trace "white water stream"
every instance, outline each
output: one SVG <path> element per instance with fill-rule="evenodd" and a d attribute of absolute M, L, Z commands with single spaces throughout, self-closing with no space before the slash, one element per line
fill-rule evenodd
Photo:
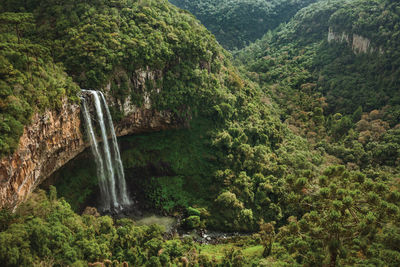
<path fill-rule="evenodd" d="M 128 196 L 125 179 L 124 171 L 114 128 L 111 115 L 103 94 L 101 92 L 92 90 L 82 90 L 83 94 L 82 101 L 82 110 L 87 134 L 90 141 L 92 153 L 96 163 L 99 182 L 102 205 L 104 210 L 119 210 L 130 205 L 131 203 Z M 92 98 L 97 120 L 90 115 L 88 102 L 85 98 L 90 97 Z M 95 129 L 96 126 L 99 126 L 102 144 L 102 147 L 98 145 Z M 107 136 L 111 136 L 110 143 Z M 94 126 L 92 124 L 97 122 Z"/>

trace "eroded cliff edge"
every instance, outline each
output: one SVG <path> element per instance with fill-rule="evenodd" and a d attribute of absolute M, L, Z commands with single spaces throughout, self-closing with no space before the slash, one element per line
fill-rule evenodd
<path fill-rule="evenodd" d="M 41 114 L 35 114 L 30 124 L 24 128 L 24 132 L 19 141 L 19 147 L 13 154 L 0 160 L 0 208 L 14 208 L 20 203 L 24 201 L 37 186 L 52 174 L 83 151 L 89 144 L 83 131 L 79 103 L 69 103 L 65 98 L 61 109 L 57 111 L 53 110 L 48 110 Z M 154 110 L 149 104 L 139 108 L 134 106 L 130 102 L 125 103 L 124 116 L 121 121 L 115 125 L 117 136 L 121 136 L 143 132 L 156 131 L 179 127 L 183 123 L 178 120 L 169 112 L 162 112 Z"/>

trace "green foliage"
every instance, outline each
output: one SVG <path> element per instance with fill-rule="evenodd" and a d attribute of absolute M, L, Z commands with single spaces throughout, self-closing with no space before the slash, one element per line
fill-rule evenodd
<path fill-rule="evenodd" d="M 207 126 L 211 121 L 196 119 L 191 122 L 191 129 L 186 129 L 174 130 L 142 135 L 138 135 L 122 138 L 121 141 L 125 149 L 122 152 L 122 158 L 126 171 L 127 180 L 137 183 L 135 187 L 143 189 L 150 205 L 171 212 L 196 204 L 204 205 L 202 200 L 207 198 L 206 196 L 212 183 L 210 175 L 216 167 L 213 161 L 213 152 L 206 144 L 207 140 L 206 136 Z"/>
<path fill-rule="evenodd" d="M 396 266 L 398 259 L 396 246 L 391 247 L 382 239 L 397 240 L 398 218 L 397 186 L 399 150 L 397 134 L 398 122 L 397 58 L 396 53 L 391 51 L 398 49 L 399 42 L 387 39 L 397 40 L 398 30 L 398 4 L 391 1 L 339 1 L 324 1 L 311 5 L 297 13 L 290 22 L 267 34 L 259 41 L 236 54 L 237 64 L 243 64 L 249 78 L 260 83 L 265 92 L 279 105 L 280 116 L 289 126 L 292 131 L 308 139 L 310 150 L 314 152 L 314 159 L 305 159 L 306 162 L 318 162 L 326 164 L 343 163 L 347 166 L 331 166 L 320 174 L 311 166 L 305 167 L 305 171 L 276 180 L 285 184 L 285 194 L 275 191 L 277 185 L 266 187 L 274 194 L 284 220 L 283 224 L 274 236 L 273 227 L 261 233 L 265 241 L 265 255 L 292 264 L 315 266 L 377 265 Z M 352 41 L 358 35 L 369 40 L 371 46 L 363 52 Z M 265 201 L 271 200 L 264 190 L 257 194 Z M 326 41 L 328 34 L 336 36 L 336 40 Z M 283 222 L 270 217 L 266 221 Z M 391 233 L 391 237 L 382 233 Z"/>
<path fill-rule="evenodd" d="M 183 227 L 187 229 L 191 229 L 204 228 L 206 223 L 206 219 L 210 216 L 206 209 L 202 208 L 197 209 L 192 207 L 188 207 L 186 211 L 187 215 L 187 216 L 182 222 Z"/>
<path fill-rule="evenodd" d="M 245 64 L 249 77 L 261 83 L 264 88 L 281 107 L 281 118 L 290 124 L 290 128 L 295 132 L 319 144 L 317 146 L 355 168 L 368 168 L 372 165 L 384 165 L 395 166 L 398 159 L 397 143 L 384 138 L 386 132 L 395 128 L 398 123 L 398 118 L 397 61 L 396 53 L 390 51 L 398 49 L 398 42 L 381 42 L 389 37 L 397 38 L 397 28 L 392 28 L 399 23 L 395 4 L 382 1 L 322 1 L 305 8 L 298 12 L 289 23 L 266 35 L 260 40 L 237 54 L 237 59 Z M 357 36 L 361 36 L 361 42 L 370 42 L 367 51 L 360 51 L 358 47 Z M 382 25 L 380 32 L 375 30 L 378 24 Z M 332 41 L 326 41 L 328 33 Z"/>
<path fill-rule="evenodd" d="M 299 220 L 291 218 L 288 225 L 281 228 L 277 240 L 287 248 L 289 253 L 296 258 L 298 262 L 310 265 L 350 265 L 369 261 L 369 257 L 381 241 L 378 232 L 387 227 L 399 216 L 399 210 L 397 202 L 392 202 L 387 198 L 390 193 L 390 189 L 385 181 L 378 178 L 373 181 L 360 172 L 347 172 L 344 166 L 333 166 L 325 170 L 319 181 L 319 189 L 310 197 L 308 204 L 313 209 Z M 370 260 L 381 260 L 387 264 L 391 260 L 378 257 Z"/>
<path fill-rule="evenodd" d="M 369 112 L 375 109 L 380 109 L 385 106 L 389 109 L 398 105 L 397 84 L 396 74 L 398 62 L 396 52 L 399 42 L 386 40 L 396 40 L 399 20 L 396 11 L 397 4 L 382 4 L 378 1 L 351 1 L 337 0 L 335 1 L 321 1 L 305 8 L 298 12 L 288 24 L 277 29 L 275 33 L 265 35 L 263 39 L 239 53 L 238 58 L 247 64 L 249 71 L 258 73 L 259 80 L 269 86 L 279 85 L 278 92 L 292 95 L 290 102 L 298 106 L 298 102 L 311 94 L 316 99 L 319 95 L 325 97 L 328 105 L 323 109 L 325 114 L 331 114 L 340 113 L 346 115 L 353 114 L 358 107 Z M 360 52 L 359 42 L 369 42 L 369 46 L 365 52 Z M 302 87 L 308 83 L 314 84 L 310 92 L 305 92 Z M 328 32 L 331 38 L 335 41 L 326 42 Z M 296 109 L 290 105 L 285 110 Z M 358 36 L 362 36 L 361 41 L 354 39 Z M 303 111 L 308 112 L 304 107 L 300 106 Z M 283 100 L 287 100 L 288 96 L 283 96 Z M 295 96 L 301 94 L 299 98 Z"/>
<path fill-rule="evenodd" d="M 18 146 L 19 139 L 23 132 L 23 127 L 29 123 L 33 114 L 42 112 L 47 109 L 57 109 L 61 107 L 63 99 L 68 96 L 70 100 L 76 100 L 77 87 L 72 81 L 72 79 L 65 74 L 62 67 L 54 63 L 49 55 L 49 51 L 44 46 L 34 43 L 24 37 L 30 29 L 31 25 L 32 14 L 26 13 L 0 13 L 0 20 L 4 26 L 0 31 L 0 135 L 0 157 L 7 155 L 13 152 Z"/>
<path fill-rule="evenodd" d="M 15 30 L 14 34 L 17 36 L 18 40 L 18 44 L 20 44 L 22 35 L 29 27 L 33 27 L 33 14 L 29 13 L 18 13 L 6 12 L 0 14 L 0 21 L 4 26 L 4 27 Z"/>
<path fill-rule="evenodd" d="M 114 98 L 118 101 L 118 111 L 122 112 L 124 102 L 129 98 L 140 106 L 144 104 L 144 94 L 147 93 L 150 97 L 152 105 L 159 110 L 170 110 L 180 114 L 185 114 L 189 106 L 192 112 L 205 112 L 201 107 L 212 97 L 218 98 L 218 73 L 225 56 L 212 35 L 208 32 L 190 15 L 163 1 L 125 1 L 118 4 L 108 1 L 99 0 L 83 3 L 77 0 L 57 3 L 47 1 L 31 1 L 27 3 L 23 1 L 4 1 L 3 11 L 18 11 L 22 8 L 33 13 L 36 21 L 36 30 L 29 39 L 48 48 L 54 60 L 63 63 L 67 72 L 82 88 L 103 89 L 109 84 Z"/>
<path fill-rule="evenodd" d="M 312 168 L 312 164 L 305 164 L 305 160 L 314 156 L 297 150 L 303 146 L 301 138 L 296 141 L 288 131 L 286 144 L 281 143 L 284 137 L 282 125 L 277 120 L 257 98 L 251 98 L 239 93 L 246 106 L 237 103 L 233 105 L 237 112 L 227 117 L 221 127 L 220 119 L 214 124 L 211 118 L 195 118 L 191 123 L 190 129 L 186 129 L 134 136 L 122 139 L 124 150 L 122 154 L 128 181 L 137 181 L 135 188 L 142 188 L 151 205 L 170 212 L 191 206 L 205 207 L 211 214 L 201 219 L 208 227 L 227 230 L 239 230 L 249 231 L 257 229 L 257 223 L 259 219 L 280 221 L 283 217 L 280 202 L 284 201 L 282 180 L 277 178 L 295 172 L 296 176 L 301 174 L 301 170 Z"/>
<path fill-rule="evenodd" d="M 185 228 L 190 229 L 194 229 L 199 228 L 201 224 L 200 223 L 200 217 L 198 216 L 190 216 L 183 220 L 183 224 Z"/>
<path fill-rule="evenodd" d="M 190 207 L 188 207 L 187 212 L 189 216 L 199 216 L 201 215 L 201 211 L 198 210 L 198 209 Z"/>
<path fill-rule="evenodd" d="M 150 181 L 152 189 L 147 190 L 148 196 L 157 208 L 170 212 L 178 207 L 187 207 L 191 198 L 190 196 L 184 188 L 184 181 L 183 177 L 176 176 L 174 177 L 159 177 L 156 179 L 151 179 Z"/>
<path fill-rule="evenodd" d="M 243 78 L 229 62 L 229 56 L 217 43 L 213 37 L 191 16 L 164 1 L 129 1 L 118 3 L 98 0 L 88 3 L 73 0 L 61 3 L 34 1 L 6 1 L 2 6 L 2 11 L 15 12 L 23 10 L 33 13 L 36 27 L 25 38 L 46 48 L 47 55 L 65 66 L 67 73 L 84 88 L 105 88 L 109 82 L 116 104 L 112 113 L 119 118 L 124 103 L 129 97 L 138 105 L 143 104 L 144 93 L 149 94 L 153 109 L 172 111 L 176 120 L 193 118 L 189 129 L 131 137 L 123 158 L 130 182 L 136 180 L 136 173 L 144 173 L 146 180 L 138 180 L 152 206 L 170 212 L 196 205 L 210 212 L 210 217 L 206 220 L 210 227 L 229 230 L 255 230 L 259 219 L 280 221 L 284 216 L 279 203 L 283 201 L 282 184 L 277 177 L 285 177 L 292 172 L 296 176 L 311 166 L 301 162 L 306 158 L 313 158 L 308 153 L 283 148 L 300 146 L 302 140 L 294 138 L 281 123 L 274 108 L 269 105 L 269 98 L 260 92 L 258 86 Z M 76 172 L 63 174 L 59 186 L 61 195 L 66 197 L 76 210 L 83 203 L 95 186 L 94 177 L 87 168 L 78 168 Z M 234 205 L 230 205 L 227 196 L 235 196 Z M 154 166 L 158 173 L 148 173 L 149 166 Z M 86 187 L 84 193 L 75 188 Z M 100 248 L 93 247 L 93 251 L 101 252 Z M 276 185 L 276 189 L 270 190 L 271 184 Z M 221 206 L 226 210 L 220 214 Z"/>
<path fill-rule="evenodd" d="M 68 163 L 52 177 L 55 182 L 53 182 L 60 196 L 62 196 L 70 205 L 72 209 L 76 212 L 83 210 L 86 206 L 88 200 L 91 196 L 99 194 L 99 189 L 95 163 L 92 159 L 89 150 L 87 152 L 77 157 L 77 159 Z M 41 187 L 45 188 L 47 187 L 43 186 Z"/>
<path fill-rule="evenodd" d="M 194 14 L 216 37 L 223 47 L 230 50 L 240 49 L 259 38 L 269 30 L 276 28 L 280 24 L 286 22 L 300 9 L 319 0 L 242 0 L 238 1 L 230 0 L 170 0 L 170 2 L 179 7 L 187 10 Z"/>
<path fill-rule="evenodd" d="M 302 138 L 295 139 L 290 133 L 286 132 L 287 138 L 283 144 L 284 129 L 273 113 L 269 113 L 266 106 L 256 98 L 247 97 L 238 91 L 246 106 L 237 103 L 232 105 L 236 113 L 225 113 L 224 122 L 221 127 L 221 119 L 214 123 L 211 118 L 196 118 L 191 123 L 190 129 L 186 129 L 134 136 L 122 139 L 124 150 L 122 154 L 124 165 L 127 169 L 127 178 L 131 181 L 139 181 L 134 188 L 142 188 L 152 206 L 158 207 L 168 212 L 192 206 L 206 207 L 211 214 L 205 221 L 208 227 L 227 230 L 238 229 L 248 231 L 255 230 L 259 219 L 280 221 L 283 217 L 283 211 L 279 204 L 285 200 L 282 180 L 276 177 L 284 177 L 290 173 L 301 176 L 302 170 L 313 167 L 305 162 L 314 156 L 297 149 L 305 149 Z"/>
<path fill-rule="evenodd" d="M 142 266 L 149 263 L 159 264 L 156 266 L 166 266 L 180 262 L 182 256 L 192 260 L 191 254 L 196 252 L 196 248 L 191 240 L 182 240 L 178 239 L 168 240 L 163 239 L 164 229 L 159 225 L 138 226 L 130 219 L 120 219 L 115 221 L 108 216 L 96 217 L 89 215 L 80 216 L 73 212 L 68 203 L 61 199 L 55 198 L 56 190 L 52 187 L 49 198 L 44 191 L 40 190 L 32 195 L 28 201 L 20 206 L 14 215 L 10 216 L 5 211 L 1 211 L 0 216 L 3 227 L 0 232 L 0 260 L 3 266 L 25 266 L 40 265 L 48 262 L 57 265 L 87 266 L 90 262 L 113 262 L 120 263 L 125 262 L 133 266 Z M 203 258 L 204 264 L 210 264 L 209 258 Z M 195 257 L 192 262 L 196 263 L 197 259 Z"/>

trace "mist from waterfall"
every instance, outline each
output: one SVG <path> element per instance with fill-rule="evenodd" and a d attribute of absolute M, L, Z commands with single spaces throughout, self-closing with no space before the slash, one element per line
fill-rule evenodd
<path fill-rule="evenodd" d="M 99 91 L 89 90 L 82 90 L 84 96 L 81 97 L 82 101 L 82 113 L 84 118 L 87 135 L 90 142 L 92 153 L 94 157 L 97 168 L 97 175 L 99 180 L 99 184 L 101 197 L 102 207 L 105 211 L 110 210 L 118 210 L 131 205 L 127 191 L 123 166 L 111 115 L 103 93 Z M 96 115 L 96 119 L 92 117 L 89 110 L 88 100 L 84 95 L 92 97 L 93 104 Z M 93 124 L 93 121 L 99 127 L 102 144 L 99 145 Z M 107 138 L 111 136 L 110 140 Z"/>

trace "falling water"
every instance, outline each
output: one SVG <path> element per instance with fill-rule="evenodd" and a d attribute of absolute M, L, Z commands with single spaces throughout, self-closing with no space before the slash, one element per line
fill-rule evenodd
<path fill-rule="evenodd" d="M 92 119 L 88 109 L 87 102 L 84 98 L 82 102 L 83 112 L 83 116 L 85 119 L 86 129 L 96 163 L 102 201 L 102 203 L 104 210 L 118 210 L 131 204 L 128 196 L 123 168 L 114 127 L 112 122 L 112 118 L 103 94 L 99 91 L 87 90 L 83 90 L 83 92 L 87 93 L 93 97 L 97 120 L 101 130 L 102 150 L 99 149 L 99 147 L 92 123 Z M 106 124 L 107 119 L 108 130 L 111 136 L 111 146 L 109 143 Z M 104 117 L 103 106 L 106 111 L 106 120 Z"/>
<path fill-rule="evenodd" d="M 88 135 L 88 139 L 90 140 L 91 149 L 94 156 L 97 168 L 97 174 L 99 181 L 100 190 L 102 197 L 102 204 L 105 209 L 110 210 L 110 195 L 107 184 L 107 180 L 104 171 L 104 164 L 98 145 L 96 137 L 94 132 L 92 123 L 86 100 L 82 96 L 81 101 L 82 99 L 83 116 L 85 121 L 86 131 Z"/>
<path fill-rule="evenodd" d="M 112 139 L 112 143 L 114 155 L 114 165 L 116 168 L 117 175 L 118 181 L 118 191 L 121 203 L 124 205 L 131 205 L 130 201 L 128 197 L 123 166 L 120 154 L 116 136 L 113 124 L 111 115 L 103 93 L 100 92 L 101 97 L 105 108 L 109 124 L 109 128 L 111 132 Z"/>

